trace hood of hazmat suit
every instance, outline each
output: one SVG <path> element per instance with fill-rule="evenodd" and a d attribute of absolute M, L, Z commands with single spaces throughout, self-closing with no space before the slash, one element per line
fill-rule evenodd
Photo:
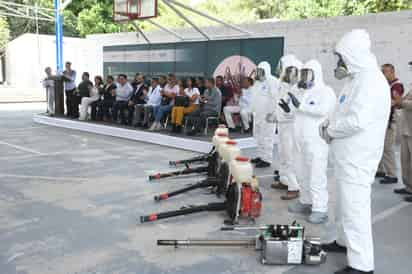
<path fill-rule="evenodd" d="M 276 102 L 276 93 L 278 89 L 278 81 L 275 77 L 271 75 L 271 68 L 269 62 L 260 62 L 256 71 L 260 71 L 259 76 L 261 76 L 263 70 L 264 77 L 258 77 L 251 89 L 252 91 L 252 97 L 251 108 L 254 114 L 254 135 L 257 145 L 257 156 L 267 163 L 272 163 L 273 159 L 273 150 L 275 131 L 275 116 L 274 114 Z"/>
<path fill-rule="evenodd" d="M 288 96 L 288 92 L 293 93 L 297 98 L 301 97 L 297 88 L 297 83 L 291 84 L 287 83 L 281 80 L 285 78 L 287 69 L 290 67 L 295 67 L 299 71 L 302 67 L 302 62 L 297 59 L 294 55 L 286 55 L 281 58 L 279 62 L 278 69 L 280 69 L 280 78 L 279 89 L 277 93 L 277 103 L 281 99 L 287 102 L 292 112 L 286 113 L 276 104 L 276 115 L 278 123 L 290 123 L 294 121 L 295 115 L 294 116 L 295 109 L 290 101 L 290 97 Z"/>
<path fill-rule="evenodd" d="M 336 96 L 332 88 L 326 85 L 323 80 L 323 76 L 321 64 L 316 60 L 311 60 L 303 66 L 303 69 L 308 69 L 314 72 L 314 85 L 308 89 L 299 89 L 300 98 L 300 105 L 295 114 L 295 134 L 296 140 L 308 138 L 325 145 L 327 144 L 320 138 L 318 129 L 320 124 L 328 118 L 334 109 L 336 101 Z"/>
<path fill-rule="evenodd" d="M 320 137 L 318 129 L 321 123 L 327 119 L 334 108 L 336 103 L 336 95 L 332 89 L 324 84 L 321 64 L 316 60 L 312 60 L 303 65 L 303 70 L 307 71 L 309 75 L 313 75 L 313 81 L 303 89 L 299 89 L 302 93 L 300 100 L 300 104 L 295 113 L 294 133 L 296 148 L 296 155 L 295 162 L 297 179 L 301 188 L 300 199 L 301 204 L 312 204 L 312 212 L 319 212 L 327 215 L 328 207 L 327 172 L 328 157 L 329 145 Z"/>
<path fill-rule="evenodd" d="M 389 86 L 380 69 L 377 63 L 376 58 L 370 50 L 371 43 L 368 33 L 364 30 L 353 30 L 345 35 L 337 44 L 335 51 L 341 55 L 348 69 L 350 75 L 338 98 L 337 106 L 330 120 L 330 124 L 328 128 L 328 134 L 334 139 L 333 146 L 335 146 L 334 152 L 338 154 L 340 160 L 344 161 L 346 160 L 352 163 L 369 164 L 367 175 L 374 175 L 383 150 L 383 143 L 390 111 L 391 104 Z M 358 180 L 358 176 L 353 175 L 353 179 Z"/>
<path fill-rule="evenodd" d="M 341 234 L 337 237 L 338 242 L 346 244 L 347 248 L 348 265 L 358 270 L 367 272 L 374 270 L 374 259 L 371 220 L 371 185 L 374 181 L 375 174 L 382 155 L 385 135 L 388 123 L 391 104 L 390 88 L 377 63 L 376 58 L 371 51 L 371 43 L 369 35 L 365 30 L 357 29 L 345 34 L 337 44 L 335 50 L 342 57 L 349 74 L 345 79 L 346 83 L 338 97 L 336 109 L 331 117 L 327 132 L 332 139 L 331 150 L 333 159 L 335 176 L 338 187 L 338 203 L 340 207 L 337 223 L 342 226 Z"/>
<path fill-rule="evenodd" d="M 255 80 L 254 84 L 251 88 L 252 96 L 251 109 L 254 113 L 256 119 L 266 119 L 267 115 L 273 113 L 275 109 L 276 99 L 276 93 L 278 89 L 278 79 L 271 74 L 271 67 L 269 63 L 265 61 L 258 64 L 257 69 L 262 69 L 264 72 L 264 79 L 259 80 Z"/>

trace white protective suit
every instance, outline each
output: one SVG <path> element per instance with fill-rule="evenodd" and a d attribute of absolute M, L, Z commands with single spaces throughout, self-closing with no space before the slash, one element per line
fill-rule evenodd
<path fill-rule="evenodd" d="M 316 60 L 311 60 L 304 65 L 303 68 L 311 69 L 314 73 L 314 86 L 309 89 L 302 89 L 301 97 L 299 98 L 300 104 L 295 113 L 294 133 L 296 148 L 296 174 L 301 189 L 300 196 L 300 202 L 303 204 L 312 204 L 312 212 L 316 212 L 327 213 L 328 207 L 327 170 L 329 145 L 320 137 L 318 129 L 321 123 L 327 119 L 334 109 L 336 102 L 336 96 L 333 90 L 323 82 L 323 77 L 321 64 Z"/>
<path fill-rule="evenodd" d="M 350 74 L 348 81 L 339 95 L 337 105 L 326 130 L 332 141 L 330 149 L 334 160 L 334 168 L 338 190 L 337 213 L 338 236 L 336 242 L 347 247 L 348 263 L 350 267 L 366 272 L 374 270 L 374 253 L 371 220 L 371 187 L 383 150 L 385 134 L 388 122 L 391 104 L 390 90 L 387 82 L 379 68 L 375 55 L 370 51 L 371 43 L 368 33 L 364 30 L 353 30 L 348 33 L 337 43 L 335 51 L 341 55 Z"/>
<path fill-rule="evenodd" d="M 300 189 L 297 181 L 295 169 L 295 160 L 294 133 L 295 108 L 290 101 L 290 97 L 288 96 L 288 92 L 291 92 L 299 98 L 298 90 L 296 85 L 292 86 L 284 82 L 280 82 L 279 85 L 278 97 L 277 102 L 281 99 L 285 100 L 288 104 L 292 112 L 286 113 L 276 104 L 276 116 L 278 124 L 279 138 L 279 143 L 278 147 L 279 153 L 279 160 L 280 164 L 279 168 L 280 182 L 288 186 L 288 191 L 296 191 Z M 287 67 L 293 66 L 300 70 L 303 64 L 293 55 L 285 55 L 280 60 L 282 71 L 281 70 L 280 80 L 281 80 Z"/>
<path fill-rule="evenodd" d="M 252 93 L 251 110 L 254 114 L 254 137 L 257 143 L 257 155 L 264 161 L 271 163 L 273 162 L 273 150 L 275 129 L 274 112 L 277 101 L 276 100 L 276 93 L 278 89 L 278 81 L 275 77 L 271 75 L 271 68 L 269 62 L 262 62 L 257 66 L 265 71 L 266 80 L 262 81 L 256 81 L 252 87 Z"/>

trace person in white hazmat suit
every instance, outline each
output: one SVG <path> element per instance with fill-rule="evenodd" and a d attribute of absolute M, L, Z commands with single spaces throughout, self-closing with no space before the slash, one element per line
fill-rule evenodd
<path fill-rule="evenodd" d="M 289 205 L 289 211 L 295 213 L 311 213 L 308 217 L 308 222 L 316 224 L 325 223 L 328 219 L 328 204 L 327 171 L 329 145 L 319 135 L 318 129 L 320 124 L 327 119 L 334 109 L 336 102 L 336 96 L 333 90 L 323 82 L 323 77 L 321 64 L 316 60 L 311 60 L 303 66 L 300 72 L 300 79 L 298 86 L 302 96 L 298 99 L 294 94 L 289 93 L 290 98 L 292 103 L 296 109 L 294 128 L 294 135 L 296 147 L 296 172 L 297 178 L 300 188 L 300 196 L 299 201 Z"/>
<path fill-rule="evenodd" d="M 252 160 L 257 168 L 262 168 L 269 167 L 273 161 L 273 152 L 275 128 L 274 112 L 276 103 L 276 92 L 278 88 L 278 81 L 275 77 L 271 75 L 271 68 L 268 62 L 265 61 L 258 64 L 256 71 L 256 76 L 254 85 L 252 87 L 252 93 L 251 110 L 254 114 L 254 137 L 257 143 L 257 157 Z"/>
<path fill-rule="evenodd" d="M 281 200 L 290 200 L 298 198 L 300 188 L 297 181 L 295 170 L 295 161 L 294 132 L 295 110 L 294 106 L 290 102 L 290 98 L 288 93 L 293 93 L 299 96 L 298 93 L 297 85 L 299 78 L 299 71 L 303 64 L 293 55 L 285 55 L 280 59 L 278 67 L 278 73 L 280 78 L 279 89 L 276 102 L 276 117 L 278 125 L 279 137 L 279 143 L 278 147 L 279 153 L 279 175 L 280 181 L 271 185 L 273 189 L 287 190 L 287 194 L 281 196 Z M 287 108 L 287 112 L 282 108 Z M 280 102 L 284 102 L 279 105 L 277 104 Z"/>
<path fill-rule="evenodd" d="M 343 274 L 374 273 L 374 252 L 372 235 L 371 212 L 371 187 L 383 152 L 385 133 L 388 124 L 391 104 L 390 89 L 387 82 L 379 68 L 375 55 L 371 52 L 371 43 L 369 35 L 366 30 L 356 29 L 344 35 L 334 48 L 338 61 L 334 76 L 339 79 L 348 79 L 338 98 L 337 105 L 329 121 L 322 123 L 319 129 L 320 134 L 326 141 L 331 143 L 330 149 L 334 162 L 334 169 L 338 192 L 337 201 L 337 223 L 338 233 L 336 241 L 322 245 L 325 250 L 331 252 L 347 252 L 348 266 L 334 274 Z"/>

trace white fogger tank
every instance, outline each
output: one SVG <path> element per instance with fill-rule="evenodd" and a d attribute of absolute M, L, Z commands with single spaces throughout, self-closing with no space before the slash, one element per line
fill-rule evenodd
<path fill-rule="evenodd" d="M 229 163 L 233 160 L 238 156 L 240 156 L 241 152 L 239 147 L 237 146 L 237 142 L 233 140 L 229 140 L 222 144 L 220 146 L 220 150 L 219 152 L 224 162 Z"/>
<path fill-rule="evenodd" d="M 249 160 L 249 158 L 241 156 L 237 156 L 234 160 L 229 163 L 231 175 L 232 175 L 234 181 L 240 184 L 243 183 L 247 183 L 254 184 L 256 183 L 253 174 L 253 167 Z"/>
<path fill-rule="evenodd" d="M 219 146 L 229 140 L 229 136 L 227 132 L 223 131 L 218 131 L 214 136 L 212 140 L 212 143 L 215 149 L 215 150 L 219 152 Z"/>

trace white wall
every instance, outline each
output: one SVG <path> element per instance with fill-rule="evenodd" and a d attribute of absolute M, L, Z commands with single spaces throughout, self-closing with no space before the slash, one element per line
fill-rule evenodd
<path fill-rule="evenodd" d="M 56 67 L 55 44 L 55 40 L 54 36 L 48 35 L 41 35 L 37 36 L 33 34 L 25 34 L 8 43 L 6 50 L 6 77 L 8 84 L 13 87 L 24 88 L 41 88 L 41 81 L 44 76 L 44 67 L 50 66 L 54 71 Z M 71 61 L 74 69 L 78 72 L 78 82 L 82 72 L 87 71 L 93 76 L 102 74 L 101 62 L 101 58 L 98 53 L 98 48 L 94 41 L 90 41 L 86 39 L 76 38 L 65 38 L 63 40 L 63 49 L 64 61 Z"/>

